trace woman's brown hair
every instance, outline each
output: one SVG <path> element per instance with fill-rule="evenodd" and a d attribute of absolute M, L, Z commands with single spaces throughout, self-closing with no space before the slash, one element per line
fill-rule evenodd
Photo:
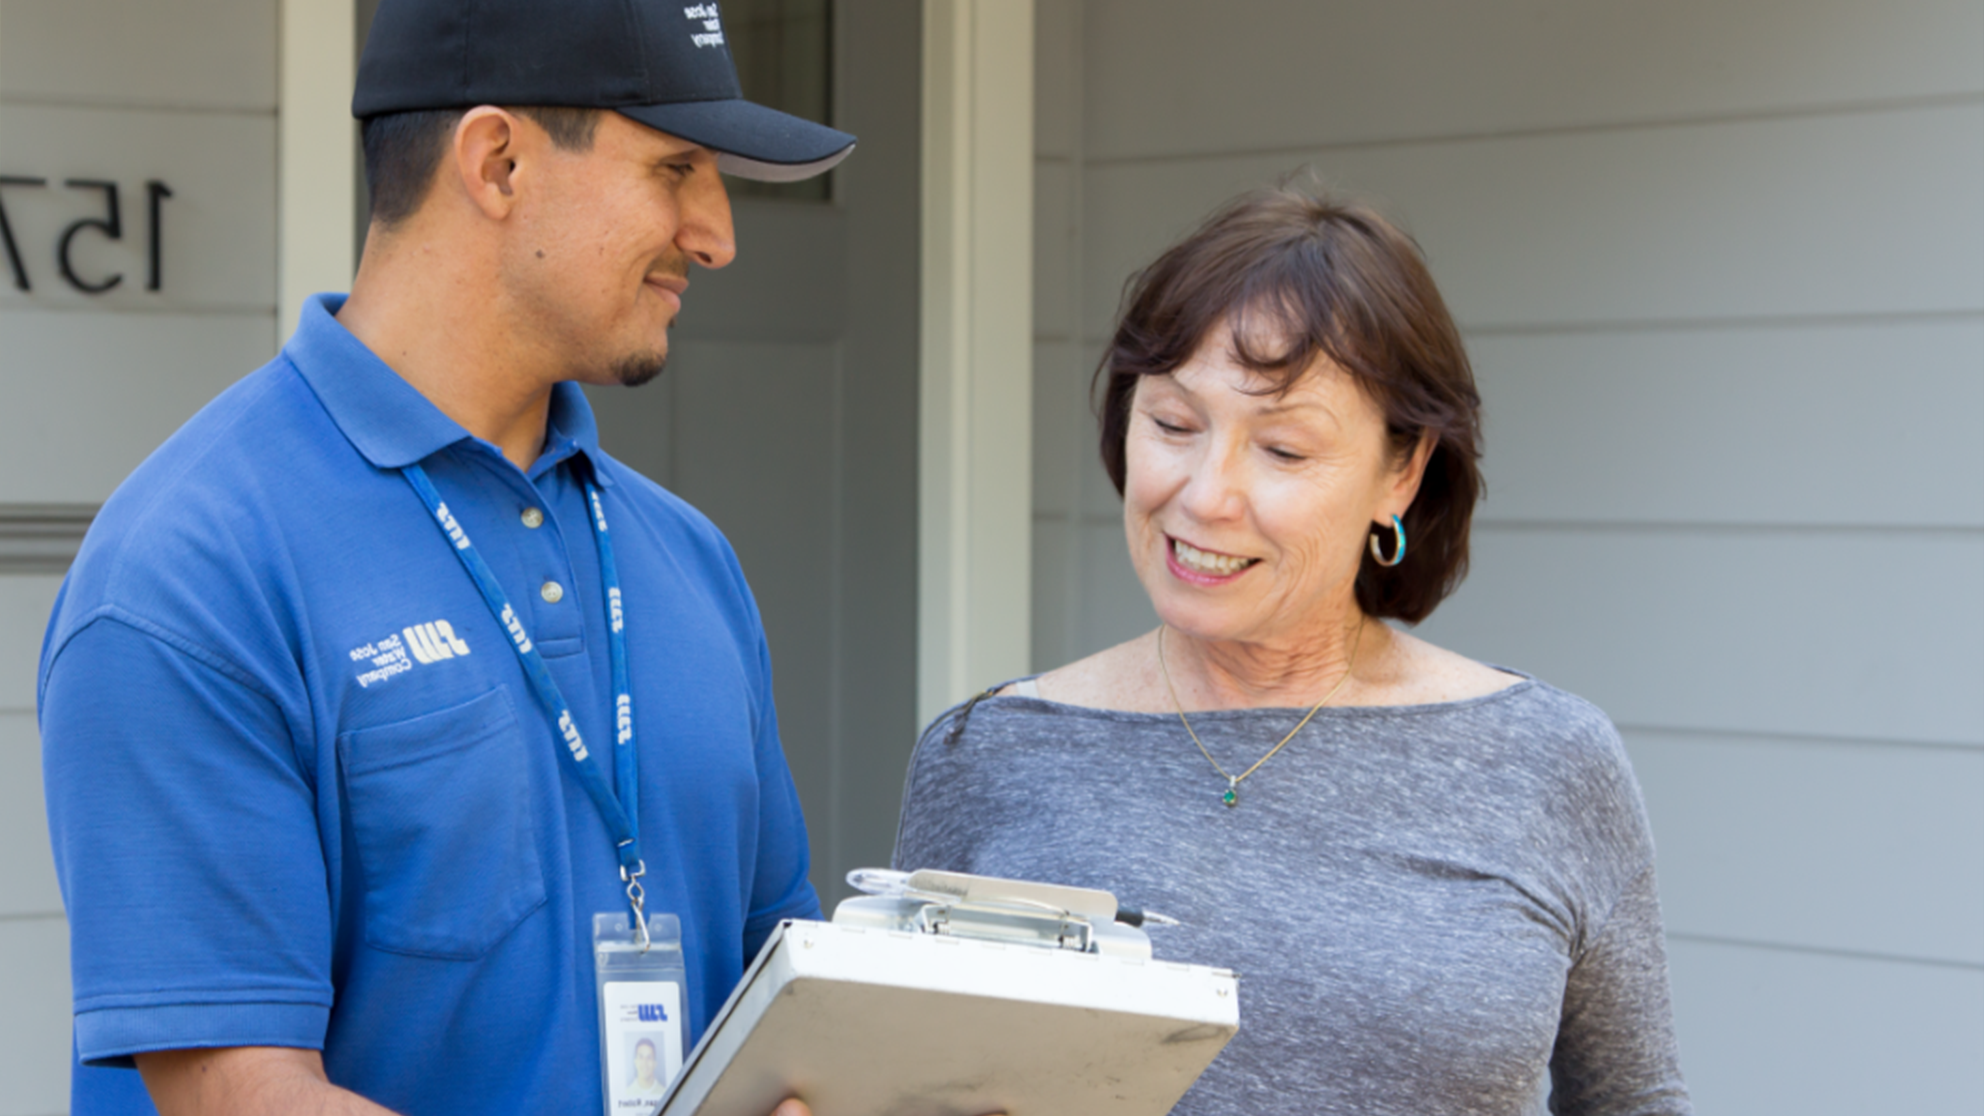
<path fill-rule="evenodd" d="M 1240 364 L 1269 380 L 1269 392 L 1285 392 L 1324 357 L 1353 377 L 1384 413 L 1393 452 L 1404 459 L 1428 433 L 1435 445 L 1416 499 L 1402 518 L 1409 543 L 1404 561 L 1388 569 L 1366 555 L 1354 586 L 1359 607 L 1368 615 L 1419 623 L 1461 583 L 1467 573 L 1471 514 L 1480 493 L 1480 400 L 1460 336 L 1414 241 L 1372 209 L 1285 185 L 1236 198 L 1131 280 L 1117 330 L 1099 368 L 1102 462 L 1120 495 L 1125 485 L 1125 448 L 1134 389 L 1143 376 L 1172 374 L 1219 331 Z"/>

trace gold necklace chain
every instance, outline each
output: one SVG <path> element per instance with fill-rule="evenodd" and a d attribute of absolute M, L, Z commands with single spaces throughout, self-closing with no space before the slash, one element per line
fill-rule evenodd
<path fill-rule="evenodd" d="M 1344 675 L 1308 712 L 1287 735 L 1248 769 L 1237 776 L 1229 774 L 1209 753 L 1188 720 L 1169 674 L 1163 647 L 1165 625 L 1161 625 L 1157 637 L 1157 653 L 1162 675 L 1180 721 L 1201 753 L 1221 776 L 1228 779 L 1229 786 L 1220 799 L 1229 808 L 1237 807 L 1239 799 L 1237 791 L 1240 782 L 1253 774 L 1295 737 L 1317 712 L 1343 689 L 1352 676 L 1364 626 L 1364 619 L 1360 616 L 1360 623 L 1354 639 Z"/>

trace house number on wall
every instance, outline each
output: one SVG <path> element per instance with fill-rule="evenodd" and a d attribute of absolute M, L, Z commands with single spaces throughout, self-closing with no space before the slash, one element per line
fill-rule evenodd
<path fill-rule="evenodd" d="M 104 217 L 85 217 L 69 224 L 56 240 L 56 259 L 61 276 L 76 290 L 91 295 L 103 294 L 119 286 L 125 277 L 121 272 L 93 280 L 79 274 L 71 260 L 72 248 L 78 236 L 92 229 L 109 240 L 121 240 L 123 235 L 118 182 L 98 179 L 65 179 L 61 185 L 71 190 L 100 191 L 104 202 Z M 32 285 L 5 208 L 5 190 L 9 187 L 47 188 L 51 184 L 44 177 L 0 175 L 0 242 L 4 247 L 16 290 L 32 291 Z M 145 183 L 148 225 L 148 269 L 145 291 L 161 291 L 162 271 L 161 248 L 161 212 L 163 200 L 174 195 L 170 188 L 157 179 Z"/>

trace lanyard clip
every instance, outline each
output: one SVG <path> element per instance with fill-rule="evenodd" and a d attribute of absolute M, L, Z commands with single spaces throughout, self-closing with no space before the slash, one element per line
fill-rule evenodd
<path fill-rule="evenodd" d="M 645 875 L 645 865 L 642 859 L 631 869 L 625 865 L 620 866 L 620 877 L 626 885 L 626 894 L 631 906 L 634 923 L 640 942 L 641 953 L 647 953 L 651 947 L 650 935 L 644 910 L 644 889 L 638 880 Z"/>

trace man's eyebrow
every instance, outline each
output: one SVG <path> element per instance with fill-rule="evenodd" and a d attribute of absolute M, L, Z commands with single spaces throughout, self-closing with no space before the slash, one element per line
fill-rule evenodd
<path fill-rule="evenodd" d="M 716 153 L 701 145 L 691 144 L 680 148 L 672 149 L 658 153 L 650 160 L 652 165 L 659 166 L 670 163 L 694 159 L 706 153 L 714 160 Z"/>

